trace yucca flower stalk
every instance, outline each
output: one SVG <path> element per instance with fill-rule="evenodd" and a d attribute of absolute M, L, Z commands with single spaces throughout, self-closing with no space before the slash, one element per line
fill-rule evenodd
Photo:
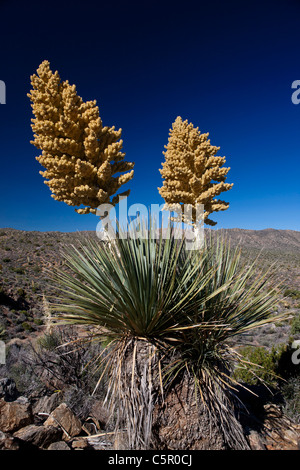
<path fill-rule="evenodd" d="M 248 448 L 234 415 L 228 392 L 234 390 L 236 384 L 229 374 L 233 363 L 241 359 L 232 346 L 232 339 L 249 330 L 271 321 L 272 308 L 275 302 L 276 286 L 266 293 L 265 286 L 266 278 L 253 279 L 253 267 L 240 268 L 238 249 L 233 251 L 223 239 L 206 241 L 202 251 L 189 251 L 185 249 L 185 240 L 163 239 L 161 233 L 158 239 L 153 239 L 151 228 L 136 238 L 125 239 L 117 237 L 109 246 L 91 238 L 84 240 L 79 248 L 71 247 L 64 253 L 66 269 L 57 269 L 53 275 L 54 282 L 62 288 L 58 301 L 51 306 L 60 321 L 95 327 L 95 339 L 108 339 L 109 344 L 99 359 L 110 378 L 107 399 L 112 407 L 117 405 L 119 424 L 123 422 L 127 430 L 129 449 L 145 449 L 151 446 L 153 409 L 157 403 L 162 401 L 175 380 L 184 380 L 188 376 L 195 390 L 195 394 L 205 404 L 213 426 L 219 426 L 228 445 L 234 448 Z"/>

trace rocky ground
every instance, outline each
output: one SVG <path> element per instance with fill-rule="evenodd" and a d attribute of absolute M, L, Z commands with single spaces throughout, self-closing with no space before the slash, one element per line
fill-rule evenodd
<path fill-rule="evenodd" d="M 82 449 L 104 449 L 121 448 L 125 445 L 122 434 L 114 435 L 112 422 L 108 420 L 107 411 L 103 405 L 104 389 L 98 389 L 96 394 L 92 395 L 93 388 L 97 381 L 96 377 L 89 373 L 83 374 L 84 366 L 91 357 L 90 348 L 84 345 L 66 355 L 55 353 L 53 347 L 59 343 L 67 342 L 74 332 L 61 332 L 59 338 L 49 335 L 49 315 L 47 304 L 51 295 L 55 298 L 56 288 L 50 281 L 51 268 L 64 263 L 61 252 L 65 247 L 78 244 L 83 237 L 96 235 L 87 233 L 29 232 L 4 228 L 0 230 L 0 334 L 6 345 L 7 361 L 0 369 L 0 448 L 61 449 L 67 450 Z M 259 255 L 256 263 L 259 268 L 275 270 L 278 280 L 282 282 L 282 292 L 274 309 L 274 313 L 288 312 L 289 318 L 282 322 L 272 323 L 241 339 L 245 343 L 270 348 L 274 345 L 287 343 L 291 335 L 295 339 L 300 338 L 298 329 L 292 334 L 293 324 L 300 314 L 300 232 L 273 230 L 254 231 L 232 229 L 224 231 L 229 237 L 233 246 L 240 244 L 242 251 L 242 260 L 253 260 Z M 299 434 L 299 410 L 296 419 L 282 414 L 282 406 L 260 399 L 260 421 L 265 424 L 258 429 L 254 424 L 244 423 L 250 446 L 254 449 L 297 449 Z M 274 414 L 278 424 L 274 427 Z M 256 405 L 252 415 L 256 414 Z"/>
<path fill-rule="evenodd" d="M 12 379 L 0 379 L 0 450 L 126 450 L 126 432 L 115 433 L 110 427 L 107 410 L 102 401 L 96 398 L 90 400 L 89 413 L 84 417 L 79 417 L 65 401 L 63 395 L 59 391 L 40 397 L 27 397 L 20 395 Z M 250 450 L 300 450 L 300 425 L 287 418 L 277 404 L 265 404 L 261 398 L 253 398 L 243 402 L 247 404 L 247 411 L 242 420 L 246 438 Z M 177 401 L 171 404 L 176 410 L 176 416 L 180 417 L 180 430 L 177 424 L 177 418 L 172 425 L 172 430 L 168 424 L 159 430 L 164 444 L 168 436 L 175 445 L 163 446 L 159 449 L 178 450 L 211 450 L 210 441 L 200 436 L 194 443 L 192 448 L 181 447 L 182 435 L 186 435 L 188 426 L 196 419 L 190 414 L 196 412 L 191 409 L 185 410 L 184 404 Z M 184 429 L 183 422 L 187 423 Z"/>

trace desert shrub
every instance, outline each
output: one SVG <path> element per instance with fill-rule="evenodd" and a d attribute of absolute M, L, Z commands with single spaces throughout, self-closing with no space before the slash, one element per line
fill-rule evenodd
<path fill-rule="evenodd" d="M 32 331 L 32 325 L 29 325 L 31 324 L 25 321 L 23 323 L 22 321 L 22 326 L 25 331 L 30 331 L 28 332 Z"/>
<path fill-rule="evenodd" d="M 17 289 L 17 294 L 19 297 L 23 297 L 23 299 L 26 295 L 26 291 L 22 288 L 18 288 L 20 289 Z"/>
<path fill-rule="evenodd" d="M 88 394 L 92 393 L 97 381 L 93 375 L 93 371 L 87 365 L 93 357 L 101 352 L 101 345 L 98 343 L 92 345 L 79 337 L 77 332 L 71 327 L 54 327 L 51 332 L 46 332 L 36 341 L 36 346 L 32 348 L 32 365 L 33 373 L 44 381 L 50 389 L 66 389 L 71 386 Z M 103 389 L 99 388 L 99 394 L 103 393 Z"/>
<path fill-rule="evenodd" d="M 28 311 L 26 310 L 19 310 L 19 316 L 20 314 L 21 318 L 24 318 L 25 315 L 27 318 L 28 315 Z"/>
<path fill-rule="evenodd" d="M 296 334 L 300 333 L 300 315 L 296 315 L 292 320 L 291 325 L 291 333 L 292 335 L 296 335 Z"/>
<path fill-rule="evenodd" d="M 59 333 L 53 332 L 49 333 L 45 332 L 44 335 L 39 338 L 38 337 L 37 343 L 40 349 L 42 350 L 49 351 L 53 351 L 59 346 L 60 342 L 60 338 L 58 334 Z"/>
<path fill-rule="evenodd" d="M 290 289 L 286 289 L 283 294 L 285 298 L 286 297 L 290 297 L 294 299 L 300 299 L 300 291 L 296 289 L 292 288 L 288 288 Z"/>
<path fill-rule="evenodd" d="M 23 343 L 13 342 L 7 346 L 6 353 L 6 357 L 5 372 L 2 373 L 2 376 L 6 376 L 11 378 L 15 381 L 18 391 L 25 396 L 29 396 L 31 392 L 37 393 L 44 387 L 35 374 L 32 374 L 32 368 L 31 364 L 32 360 L 31 353 L 31 349 L 28 343 Z"/>
<path fill-rule="evenodd" d="M 245 346 L 239 351 L 245 362 L 235 369 L 233 375 L 236 380 L 251 385 L 256 385 L 263 382 L 269 385 L 276 386 L 278 381 L 276 373 L 278 358 L 278 353 L 277 349 L 273 347 L 271 351 L 264 347 Z"/>
<path fill-rule="evenodd" d="M 289 341 L 288 344 L 282 344 L 275 346 L 273 346 L 271 350 L 261 347 L 246 346 L 239 351 L 245 362 L 242 367 L 238 367 L 234 372 L 234 378 L 239 381 L 251 385 L 256 385 L 260 383 L 265 383 L 271 386 L 281 386 L 283 382 L 298 375 L 300 371 L 299 366 L 293 363 L 292 359 L 292 355 L 294 351 L 292 347 L 292 341 Z"/>

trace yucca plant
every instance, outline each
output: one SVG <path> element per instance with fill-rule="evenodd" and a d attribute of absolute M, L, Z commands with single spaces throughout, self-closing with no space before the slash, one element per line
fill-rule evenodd
<path fill-rule="evenodd" d="M 64 254 L 67 269 L 54 271 L 52 277 L 62 290 L 58 301 L 51 306 L 61 321 L 95 327 L 94 339 L 105 339 L 108 344 L 99 360 L 106 363 L 104 371 L 110 378 L 107 397 L 111 405 L 117 405 L 119 420 L 123 420 L 127 432 L 129 449 L 146 449 L 151 445 L 153 412 L 155 405 L 161 401 L 175 381 L 189 379 L 195 390 L 195 396 L 204 403 L 213 425 L 219 427 L 229 447 L 234 440 L 233 448 L 247 448 L 247 444 L 235 419 L 227 391 L 234 389 L 234 382 L 230 375 L 231 363 L 242 359 L 230 344 L 233 337 L 269 321 L 274 303 L 275 287 L 265 293 L 265 278 L 252 279 L 253 267 L 239 270 L 239 252 L 231 250 L 224 240 L 208 240 L 201 251 L 186 251 L 184 240 L 164 239 L 161 234 L 157 240 L 152 238 L 150 229 L 137 238 L 118 238 L 110 243 L 103 244 L 90 238 L 83 241 L 79 249 L 71 246 Z"/>

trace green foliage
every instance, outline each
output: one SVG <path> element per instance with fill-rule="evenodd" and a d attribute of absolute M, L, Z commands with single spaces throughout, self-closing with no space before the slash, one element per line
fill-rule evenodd
<path fill-rule="evenodd" d="M 21 297 L 25 298 L 26 296 L 26 292 L 23 288 L 19 288 L 18 290 L 17 288 L 17 293 L 19 297 Z"/>
<path fill-rule="evenodd" d="M 48 351 L 53 351 L 58 347 L 60 343 L 60 339 L 59 335 L 55 332 L 56 333 L 46 333 L 37 340 L 39 347 Z"/>
<path fill-rule="evenodd" d="M 25 321 L 26 322 L 22 322 L 22 326 L 25 331 L 32 331 L 32 325 L 29 324 L 31 323 L 29 323 Z"/>
<path fill-rule="evenodd" d="M 292 288 L 288 288 L 290 289 L 286 289 L 283 294 L 285 298 L 286 297 L 290 297 L 294 299 L 300 299 L 300 291 L 296 289 Z"/>
<path fill-rule="evenodd" d="M 291 323 L 291 334 L 294 335 L 299 334 L 300 332 L 300 316 L 299 314 L 295 316 L 294 316 Z"/>
<path fill-rule="evenodd" d="M 4 258 L 1 260 L 5 263 L 7 263 L 11 261 L 11 259 L 9 258 Z"/>
<path fill-rule="evenodd" d="M 292 360 L 293 349 L 291 341 L 287 344 L 281 344 L 273 347 L 270 351 L 263 347 L 246 346 L 239 351 L 243 358 L 243 363 L 235 370 L 233 375 L 236 380 L 251 385 L 255 385 L 263 382 L 271 386 L 282 385 L 282 380 L 287 380 L 298 375 L 299 375 L 299 366 L 294 364 Z"/>
<path fill-rule="evenodd" d="M 278 381 L 278 377 L 276 373 L 278 368 L 278 360 L 280 356 L 280 352 L 274 346 L 270 352 L 264 347 L 245 346 L 239 351 L 243 358 L 244 363 L 241 363 L 234 372 L 233 376 L 238 381 L 250 385 L 255 385 L 263 382 L 271 386 L 276 386 Z"/>

